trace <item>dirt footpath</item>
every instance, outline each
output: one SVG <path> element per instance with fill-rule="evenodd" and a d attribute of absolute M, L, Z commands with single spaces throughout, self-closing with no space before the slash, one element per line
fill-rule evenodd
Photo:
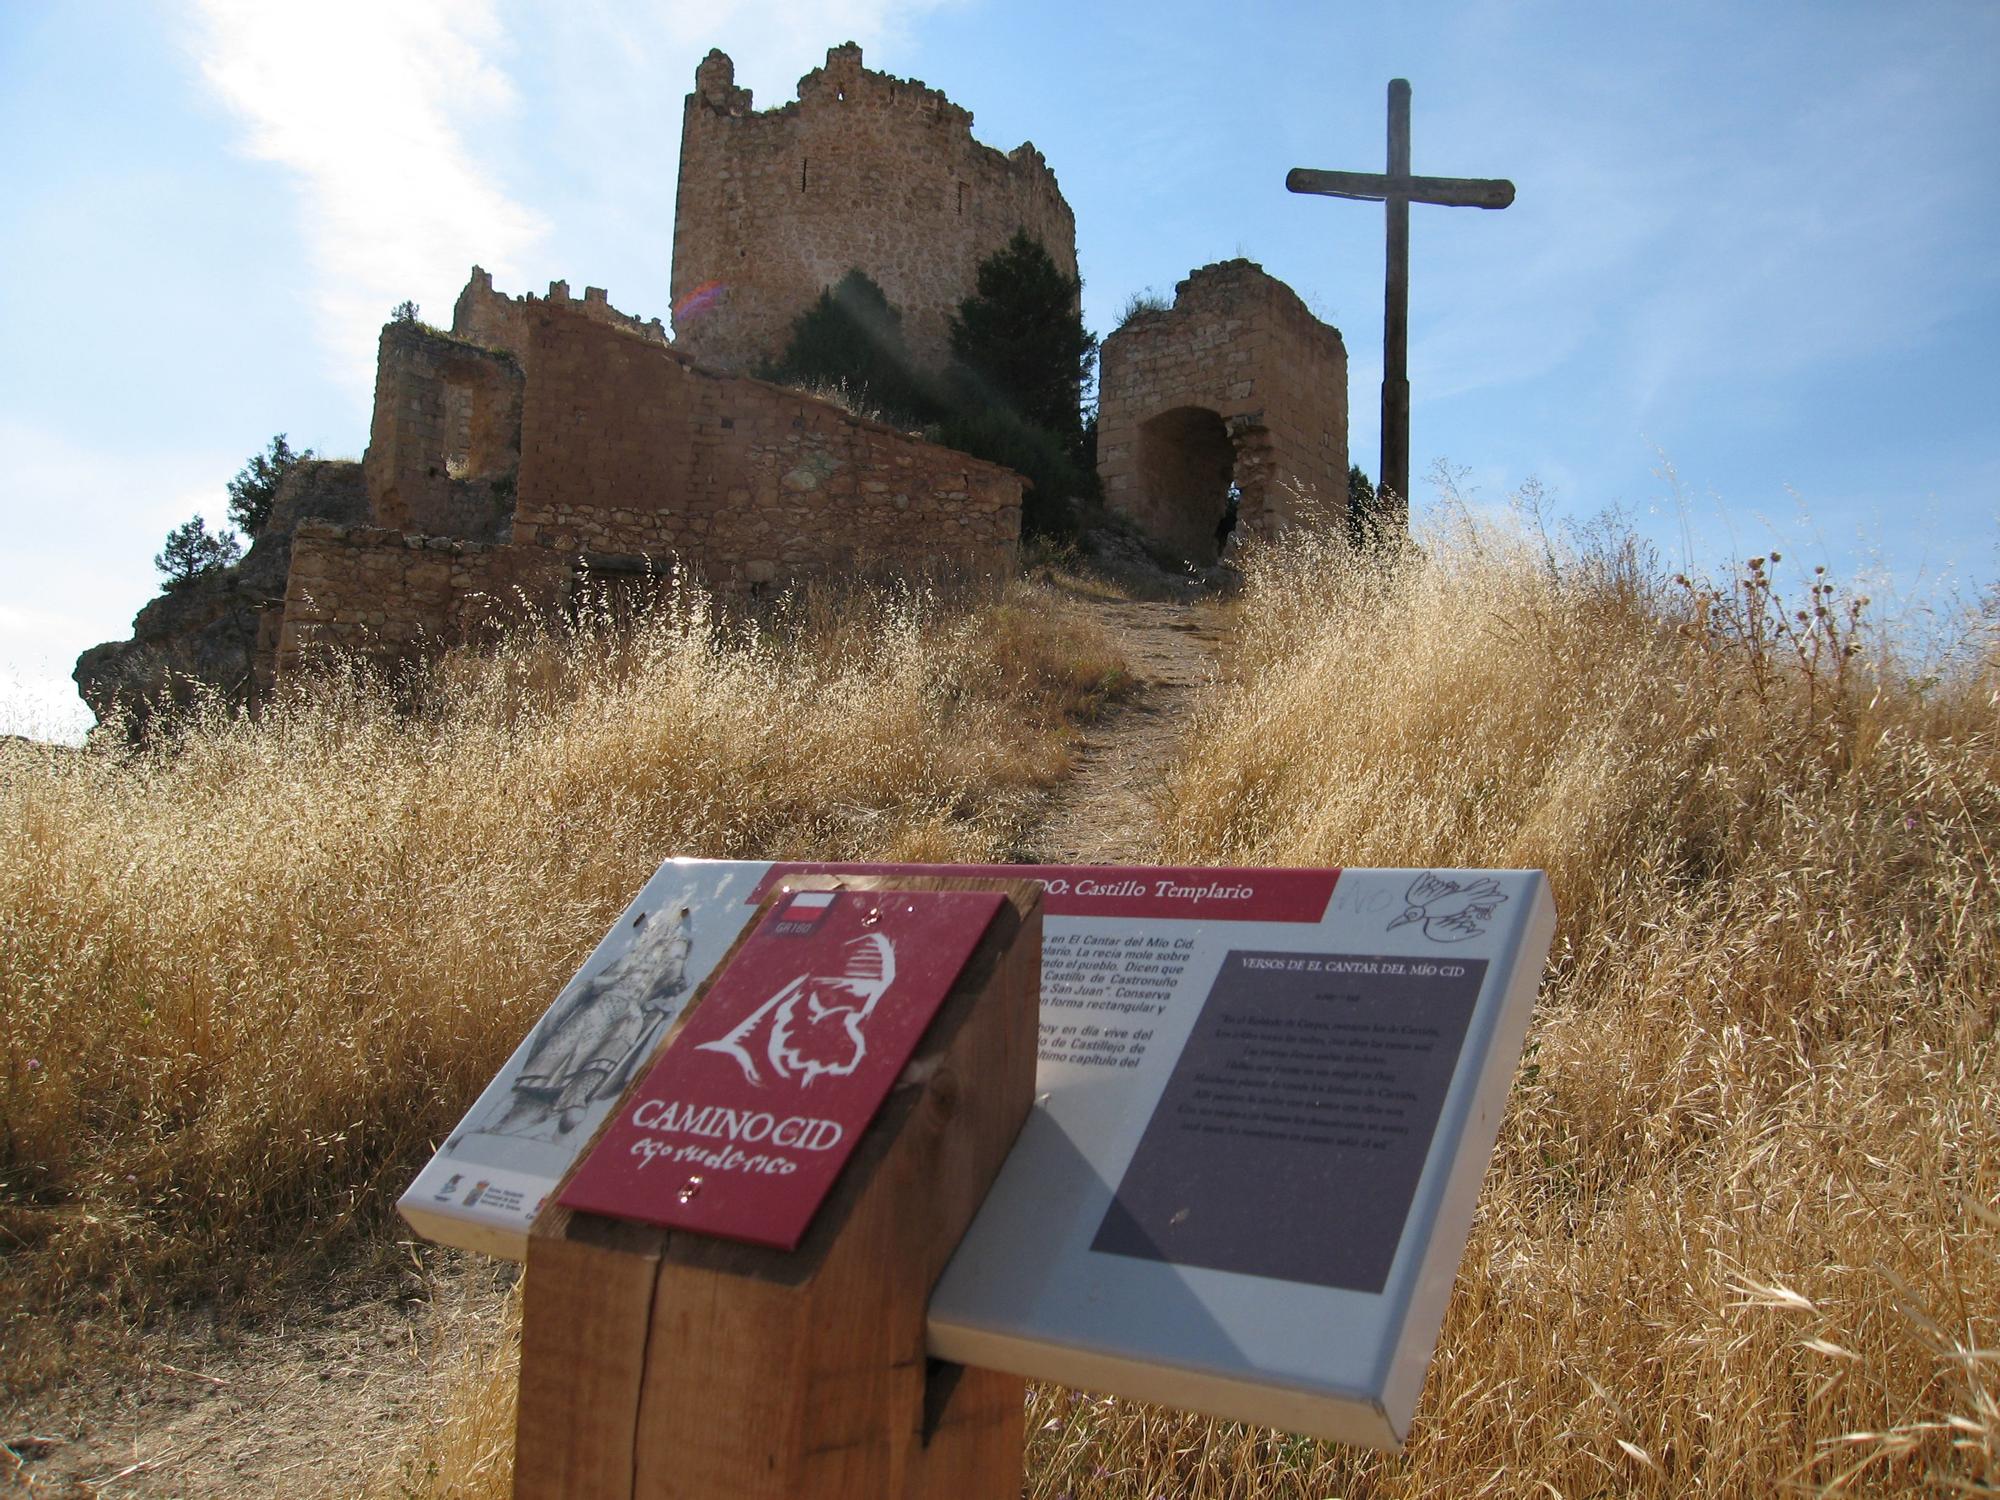
<path fill-rule="evenodd" d="M 1105 602 L 1092 605 L 1117 649 L 1126 659 L 1136 679 L 1136 691 L 1083 733 L 1076 773 L 1057 789 L 1040 823 L 1024 841 L 1021 858 L 1035 863 L 1139 863 L 1153 858 L 1154 811 L 1149 795 L 1171 756 L 1189 701 L 1212 669 L 1220 637 L 1201 606 L 1139 602 Z"/>
<path fill-rule="evenodd" d="M 94 1364 L 95 1373 L 0 1413 L 0 1494 L 82 1500 L 117 1497 L 285 1497 L 289 1500 L 356 1495 L 400 1451 L 413 1424 L 432 1419 L 469 1325 L 501 1318 L 515 1268 L 456 1252 L 427 1250 L 401 1278 L 382 1274 L 245 1324 L 224 1325 L 190 1312 L 133 1338 L 129 1354 Z"/>

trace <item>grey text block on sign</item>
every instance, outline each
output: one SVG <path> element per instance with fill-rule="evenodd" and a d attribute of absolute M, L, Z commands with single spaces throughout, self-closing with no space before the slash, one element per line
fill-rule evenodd
<path fill-rule="evenodd" d="M 1234 951 L 1228 954 L 1093 1242 L 1093 1250 L 1268 1278 L 1379 1293 L 1387 1278 L 1484 976 L 1486 960 Z"/>

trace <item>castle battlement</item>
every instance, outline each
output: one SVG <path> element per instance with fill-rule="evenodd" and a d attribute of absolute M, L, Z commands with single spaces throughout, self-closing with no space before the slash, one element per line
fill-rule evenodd
<path fill-rule="evenodd" d="M 587 287 L 581 303 L 571 297 L 567 280 L 551 281 L 546 299 L 531 293 L 513 296 L 495 290 L 491 274 L 476 264 L 455 304 L 451 332 L 455 337 L 512 355 L 525 364 L 529 348 L 528 328 L 535 308 L 544 305 L 570 306 L 595 320 L 664 343 L 668 340 L 664 325 L 657 316 L 646 321 L 620 311 L 610 303 L 606 288 Z"/>
<path fill-rule="evenodd" d="M 941 366 L 948 351 L 948 317 L 973 289 L 977 266 L 1023 229 L 1041 242 L 1065 275 L 1076 275 L 1074 216 L 1042 154 L 1029 141 L 1005 153 L 972 138 L 973 114 L 922 83 L 866 69 L 859 46 L 849 43 L 829 49 L 826 64 L 800 78 L 795 100 L 765 112 L 754 109 L 751 91 L 736 86 L 732 59 L 714 50 L 701 63 L 685 106 L 672 277 L 676 345 L 706 362 L 743 370 L 781 355 L 794 319 L 851 268 L 874 278 L 903 317 L 906 341 L 918 361 Z"/>

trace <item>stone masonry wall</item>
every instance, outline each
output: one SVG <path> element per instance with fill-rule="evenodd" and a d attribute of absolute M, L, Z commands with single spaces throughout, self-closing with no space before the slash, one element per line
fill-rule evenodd
<path fill-rule="evenodd" d="M 407 660 L 452 643 L 474 638 L 532 611 L 559 607 L 568 597 L 572 569 L 566 557 L 538 546 L 484 545 L 369 527 L 346 527 L 308 521 L 295 532 L 275 661 L 281 677 L 318 649 L 337 648 L 385 662 Z"/>
<path fill-rule="evenodd" d="M 545 304 L 564 307 L 612 327 L 619 327 L 665 345 L 668 337 L 659 317 L 643 320 L 612 307 L 604 288 L 587 287 L 582 301 L 571 299 L 567 281 L 551 282 L 546 300 L 531 293 L 513 297 L 494 289 L 491 274 L 475 264 L 455 304 L 452 328 L 454 337 L 510 354 L 526 372 L 530 355 L 529 332 L 536 310 Z"/>
<path fill-rule="evenodd" d="M 514 541 L 596 561 L 681 558 L 719 589 L 737 589 L 833 570 L 953 565 L 980 573 L 1011 569 L 1017 561 L 1022 483 L 1014 472 L 852 416 L 837 406 L 765 382 L 713 372 L 645 339 L 557 308 L 543 308 L 532 332 Z"/>
<path fill-rule="evenodd" d="M 735 86 L 732 59 L 715 50 L 699 65 L 684 115 L 671 282 L 676 347 L 708 364 L 735 370 L 754 369 L 782 353 L 793 319 L 853 267 L 868 273 L 901 313 L 907 342 L 918 362 L 939 368 L 948 354 L 947 316 L 973 291 L 976 267 L 1024 228 L 1041 242 L 1064 275 L 1076 275 L 1075 219 L 1042 155 L 1028 142 L 1005 154 L 972 139 L 972 114 L 921 83 L 866 70 L 860 48 L 851 43 L 829 50 L 826 65 L 799 80 L 797 101 L 763 113 L 752 110 L 751 91 Z"/>
<path fill-rule="evenodd" d="M 1098 466 L 1108 505 L 1198 563 L 1213 561 L 1230 479 L 1241 489 L 1238 526 L 1250 534 L 1273 535 L 1306 517 L 1301 491 L 1342 519 L 1347 509 L 1347 361 L 1340 333 L 1314 317 L 1290 288 L 1245 259 L 1201 267 L 1178 285 L 1171 310 L 1139 314 L 1104 340 L 1101 350 Z"/>
<path fill-rule="evenodd" d="M 338 647 L 392 664 L 468 638 L 523 612 L 564 607 L 578 577 L 594 567 L 612 582 L 680 562 L 722 591 L 747 590 L 817 574 L 952 567 L 982 573 L 1012 570 L 1018 559 L 1022 480 L 1012 471 L 933 445 L 781 386 L 702 369 L 657 338 L 574 302 L 528 298 L 519 306 L 522 360 L 407 322 L 384 330 L 374 435 L 365 464 L 372 526 L 301 525 L 293 540 L 281 614 L 259 649 L 261 681 L 294 669 L 318 647 Z M 504 481 L 454 478 L 455 453 L 505 468 Z"/>
<path fill-rule="evenodd" d="M 445 334 L 412 320 L 392 322 L 381 333 L 370 441 L 363 463 L 375 523 L 390 529 L 488 542 L 503 539 L 511 514 L 514 477 L 518 465 L 524 374 L 513 356 Z"/>

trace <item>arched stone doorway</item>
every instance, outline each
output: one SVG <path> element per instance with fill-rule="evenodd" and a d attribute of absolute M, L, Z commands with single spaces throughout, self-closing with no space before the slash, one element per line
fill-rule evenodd
<path fill-rule="evenodd" d="M 1272 539 L 1299 524 L 1344 526 L 1348 476 L 1346 353 L 1338 332 L 1315 319 L 1293 291 L 1245 260 L 1203 267 L 1177 286 L 1172 308 L 1136 311 L 1101 344 L 1097 461 L 1106 507 L 1130 520 L 1151 539 L 1199 566 L 1215 559 L 1216 529 L 1232 482 L 1242 498 L 1234 537 Z"/>
<path fill-rule="evenodd" d="M 1181 406 L 1161 413 L 1140 424 L 1137 453 L 1139 490 L 1153 519 L 1149 528 L 1158 539 L 1202 567 L 1214 563 L 1218 557 L 1222 524 L 1228 511 L 1235 472 L 1235 447 L 1228 427 L 1217 412 L 1200 406 Z"/>

